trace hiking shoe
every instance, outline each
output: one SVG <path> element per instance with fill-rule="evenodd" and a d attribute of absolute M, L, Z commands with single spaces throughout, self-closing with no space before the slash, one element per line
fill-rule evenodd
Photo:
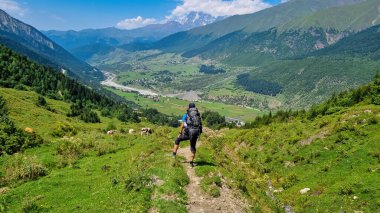
<path fill-rule="evenodd" d="M 173 152 L 171 155 L 171 157 L 175 159 L 176 157 L 176 153 Z"/>
<path fill-rule="evenodd" d="M 192 161 L 190 161 L 190 166 L 191 168 L 195 167 L 195 163 Z"/>

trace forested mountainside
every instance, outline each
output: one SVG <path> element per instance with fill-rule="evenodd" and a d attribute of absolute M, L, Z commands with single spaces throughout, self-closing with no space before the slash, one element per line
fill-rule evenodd
<path fill-rule="evenodd" d="M 55 43 L 33 27 L 22 22 L 10 16 L 2 10 L 0 10 L 0 44 L 7 46 L 17 52 L 43 64 L 53 67 L 61 71 L 65 70 L 74 77 L 79 78 L 84 81 L 91 82 L 97 82 L 103 79 L 103 75 L 101 71 L 76 58 L 60 46 Z"/>

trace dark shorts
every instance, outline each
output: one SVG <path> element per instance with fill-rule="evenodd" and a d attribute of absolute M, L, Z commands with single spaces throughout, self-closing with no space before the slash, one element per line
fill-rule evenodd
<path fill-rule="evenodd" d="M 175 141 L 175 144 L 178 145 L 179 145 L 181 141 L 190 140 L 190 149 L 192 153 L 196 153 L 196 143 L 198 138 L 200 134 L 200 130 L 198 129 L 192 129 L 186 128 L 184 131 L 184 133 L 178 137 Z"/>

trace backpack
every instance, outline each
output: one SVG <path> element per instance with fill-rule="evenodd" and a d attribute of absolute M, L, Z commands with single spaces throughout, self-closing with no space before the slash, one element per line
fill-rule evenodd
<path fill-rule="evenodd" d="M 197 108 L 191 108 L 187 110 L 186 124 L 190 127 L 195 128 L 199 128 L 201 125 L 201 119 L 200 114 Z"/>

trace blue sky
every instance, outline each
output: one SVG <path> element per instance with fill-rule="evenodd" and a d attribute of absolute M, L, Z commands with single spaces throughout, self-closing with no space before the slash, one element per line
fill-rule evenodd
<path fill-rule="evenodd" d="M 100 28 L 116 26 L 127 29 L 139 27 L 148 24 L 165 22 L 168 19 L 174 19 L 185 14 L 189 11 L 194 9 L 200 11 L 214 13 L 213 16 L 240 14 L 254 12 L 277 4 L 282 0 L 107 0 L 9 0 L 0 0 L 0 8 L 11 14 L 13 16 L 41 30 L 65 30 L 72 29 L 77 30 L 91 28 Z M 216 9 L 210 10 L 211 7 Z"/>

